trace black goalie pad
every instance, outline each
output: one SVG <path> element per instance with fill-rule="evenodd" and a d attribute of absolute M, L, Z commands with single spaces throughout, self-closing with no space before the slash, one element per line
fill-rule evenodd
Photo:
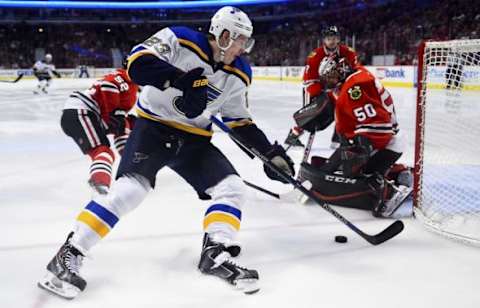
<path fill-rule="evenodd" d="M 323 130 L 331 124 L 334 120 L 334 104 L 330 100 L 326 92 L 322 92 L 320 95 L 312 98 L 309 104 L 303 107 L 294 113 L 293 117 L 297 125 L 303 129 L 311 132 L 319 130 Z"/>
<path fill-rule="evenodd" d="M 325 171 L 320 167 L 306 163 L 302 163 L 300 170 L 300 178 L 312 182 L 312 192 L 316 194 L 319 198 L 330 204 L 352 208 L 367 210 L 372 210 L 381 202 L 384 189 L 383 181 L 378 182 L 376 176 L 345 177 L 340 173 L 329 173 Z"/>

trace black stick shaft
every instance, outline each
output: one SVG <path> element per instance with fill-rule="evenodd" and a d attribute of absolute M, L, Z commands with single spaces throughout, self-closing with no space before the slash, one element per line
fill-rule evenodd
<path fill-rule="evenodd" d="M 276 193 L 270 191 L 266 189 L 256 185 L 250 182 L 243 180 L 244 183 L 248 186 L 264 193 L 277 199 L 280 199 L 280 195 Z"/>
<path fill-rule="evenodd" d="M 267 167 L 271 169 L 288 182 L 292 184 L 296 188 L 313 200 L 320 206 L 335 217 L 360 236 L 373 245 L 378 245 L 392 238 L 401 232 L 404 227 L 402 222 L 398 220 L 393 223 L 377 235 L 369 235 L 365 233 L 319 198 L 313 193 L 307 189 L 299 182 L 275 165 L 271 163 L 271 161 L 252 146 L 245 142 L 240 136 L 218 119 L 212 115 L 209 120 L 225 132 L 228 133 L 231 138 L 262 161 Z"/>

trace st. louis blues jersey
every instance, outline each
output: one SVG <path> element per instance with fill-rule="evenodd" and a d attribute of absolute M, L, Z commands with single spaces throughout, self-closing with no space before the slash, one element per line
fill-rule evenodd
<path fill-rule="evenodd" d="M 51 78 L 52 71 L 55 71 L 55 66 L 52 64 L 47 63 L 40 60 L 34 64 L 33 68 L 36 74 L 41 75 L 50 76 Z"/>
<path fill-rule="evenodd" d="M 251 116 L 247 108 L 247 93 L 251 80 L 251 68 L 247 61 L 240 56 L 230 65 L 223 65 L 219 66 L 214 64 L 212 51 L 205 34 L 200 33 L 185 27 L 169 27 L 161 30 L 141 44 L 135 46 L 132 50 L 129 57 L 129 64 L 137 58 L 146 54 L 151 54 L 185 72 L 200 67 L 204 69 L 203 75 L 208 78 L 208 99 L 207 110 L 213 114 L 220 113 L 224 121 L 232 127 L 251 123 Z M 141 117 L 160 122 L 175 128 L 192 133 L 205 136 L 211 136 L 211 124 L 209 120 L 201 116 L 190 120 L 179 110 L 175 106 L 175 100 L 182 98 L 182 91 L 172 87 L 162 90 L 147 84 L 143 89 L 137 102 L 137 114 Z"/>

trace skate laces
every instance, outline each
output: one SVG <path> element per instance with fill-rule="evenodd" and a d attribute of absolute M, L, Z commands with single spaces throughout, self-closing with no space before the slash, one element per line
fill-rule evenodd
<path fill-rule="evenodd" d="M 64 259 L 64 263 L 68 270 L 73 273 L 79 275 L 79 271 L 82 265 L 84 256 L 80 253 L 76 255 L 70 250 L 74 247 L 69 245 L 65 249 L 64 254 L 65 252 Z"/>
<path fill-rule="evenodd" d="M 214 263 L 215 264 L 211 267 L 214 268 L 218 267 L 221 265 L 225 263 L 235 266 L 237 268 L 243 269 L 244 270 L 248 270 L 245 268 L 240 266 L 231 259 L 231 256 L 229 252 L 227 251 L 222 251 L 218 256 L 213 259 Z"/>

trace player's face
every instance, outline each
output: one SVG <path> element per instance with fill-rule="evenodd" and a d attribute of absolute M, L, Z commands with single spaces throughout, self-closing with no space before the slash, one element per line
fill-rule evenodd
<path fill-rule="evenodd" d="M 223 62 L 228 65 L 232 63 L 235 59 L 237 57 L 244 53 L 245 53 L 246 46 L 249 39 L 243 36 L 239 36 L 237 39 L 233 40 L 231 45 L 225 52 L 224 58 Z"/>
<path fill-rule="evenodd" d="M 340 41 L 339 37 L 337 36 L 326 36 L 323 41 L 325 45 L 328 49 L 335 49 L 338 45 Z"/>

